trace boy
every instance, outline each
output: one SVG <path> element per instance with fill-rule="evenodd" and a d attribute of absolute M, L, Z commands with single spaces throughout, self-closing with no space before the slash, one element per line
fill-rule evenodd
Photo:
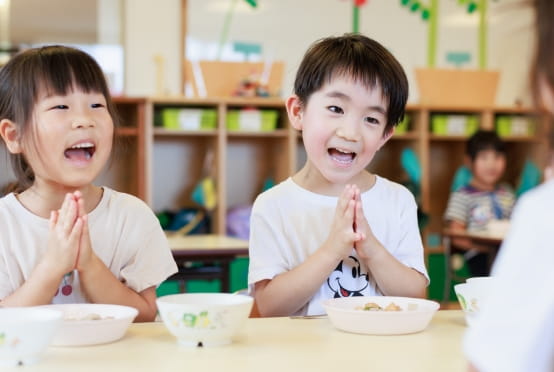
<path fill-rule="evenodd" d="M 467 142 L 466 152 L 472 175 L 470 183 L 453 192 L 450 197 L 445 215 L 448 227 L 455 230 L 468 230 L 473 231 L 486 230 L 489 223 L 494 220 L 509 220 L 515 201 L 515 194 L 508 185 L 499 183 L 506 167 L 506 154 L 505 145 L 494 131 L 479 130 Z M 458 252 L 463 251 L 471 276 L 487 276 L 489 272 L 489 254 L 493 254 L 492 247 L 488 247 L 482 244 L 476 244 L 467 239 L 459 238 L 452 240 L 452 245 Z"/>
<path fill-rule="evenodd" d="M 408 83 L 401 65 L 382 45 L 360 34 L 349 34 L 323 39 L 312 45 L 303 58 L 296 76 L 293 95 L 286 100 L 286 107 L 291 125 L 301 132 L 308 159 L 303 168 L 290 178 L 260 195 L 254 203 L 251 220 L 249 286 L 254 295 L 260 316 L 310 315 L 323 314 L 322 300 L 333 297 L 380 295 L 423 297 L 429 281 L 424 263 L 422 243 L 417 223 L 417 207 L 412 194 L 402 186 L 370 173 L 366 169 L 375 154 L 393 134 L 395 126 L 402 120 L 408 93 Z"/>

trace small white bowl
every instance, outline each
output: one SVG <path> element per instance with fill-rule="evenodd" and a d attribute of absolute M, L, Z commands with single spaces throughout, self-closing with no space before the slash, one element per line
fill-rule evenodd
<path fill-rule="evenodd" d="M 490 293 L 492 292 L 495 281 L 493 277 L 474 277 L 466 279 L 466 283 L 461 283 L 454 286 L 455 293 L 465 316 L 466 322 L 470 327 L 473 324 Z"/>
<path fill-rule="evenodd" d="M 19 308 L 0 308 L 0 366 L 11 366 L 32 364 L 39 360 L 41 355 L 51 342 L 54 335 L 62 323 L 62 312 L 37 307 L 21 307 Z"/>
<path fill-rule="evenodd" d="M 59 346 L 77 346 L 92 345 L 112 342 L 118 340 L 123 337 L 126 331 L 137 315 L 139 311 L 132 307 L 108 304 L 51 304 L 42 307 L 61 311 L 63 314 L 63 321 L 59 330 L 52 341 L 52 345 Z"/>
<path fill-rule="evenodd" d="M 167 329 L 175 336 L 180 344 L 186 346 L 211 346 L 222 345 L 230 343 L 249 315 L 253 304 L 253 297 L 238 294 L 216 293 L 182 293 L 173 295 L 162 296 L 157 299 L 157 304 L 160 315 Z"/>
<path fill-rule="evenodd" d="M 350 297 L 329 299 L 322 302 L 332 324 L 337 328 L 344 331 L 355 333 L 378 335 L 385 335 L 406 334 L 419 332 L 425 329 L 440 306 L 437 302 L 429 300 L 404 297 L 376 296 L 368 296 L 364 297 Z M 368 311 L 359 309 L 368 303 L 374 303 L 384 308 L 393 303 L 402 309 L 398 311 Z"/>

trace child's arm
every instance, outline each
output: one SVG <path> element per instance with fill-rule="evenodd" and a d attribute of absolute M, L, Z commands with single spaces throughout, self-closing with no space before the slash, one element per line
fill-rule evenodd
<path fill-rule="evenodd" d="M 139 312 L 135 320 L 136 322 L 150 321 L 154 320 L 157 312 L 155 287 L 150 287 L 138 293 L 121 282 L 117 278 L 94 252 L 91 245 L 90 237 L 87 218 L 84 207 L 84 201 L 80 194 L 77 195 L 80 214 L 84 222 L 81 236 L 79 254 L 76 267 L 78 271 L 82 289 L 88 300 L 94 303 L 102 303 L 117 304 L 129 306 L 136 308 Z"/>
<path fill-rule="evenodd" d="M 427 278 L 422 274 L 416 270 L 405 265 L 395 258 L 376 238 L 373 234 L 364 214 L 359 189 L 356 193 L 355 217 L 356 231 L 362 235 L 362 240 L 355 244 L 355 248 L 359 256 L 366 264 L 382 293 L 389 296 L 424 297 L 427 284 Z"/>
<path fill-rule="evenodd" d="M 483 253 L 489 254 L 491 247 L 484 244 L 479 244 L 474 242 L 468 238 L 461 238 L 457 237 L 451 239 L 451 245 L 457 248 L 465 250 L 476 250 Z M 449 229 L 456 231 L 466 231 L 466 224 L 459 221 L 454 220 L 450 220 L 447 224 Z"/>
<path fill-rule="evenodd" d="M 49 304 L 54 296 L 64 275 L 74 269 L 78 253 L 79 241 L 83 226 L 83 220 L 78 215 L 78 203 L 72 196 L 67 195 L 59 211 L 52 211 L 49 223 L 49 232 L 46 252 L 23 285 L 0 302 L 4 306 L 29 306 Z"/>
<path fill-rule="evenodd" d="M 323 245 L 303 263 L 289 271 L 280 274 L 269 280 L 263 280 L 255 284 L 255 297 L 259 312 L 263 316 L 286 316 L 294 313 L 308 302 L 325 281 L 341 260 L 350 253 L 355 242 L 361 238 L 360 234 L 356 233 L 353 228 L 353 223 L 355 203 L 354 199 L 354 188 L 349 185 L 345 189 L 339 199 L 336 210 L 334 219 L 329 236 Z"/>

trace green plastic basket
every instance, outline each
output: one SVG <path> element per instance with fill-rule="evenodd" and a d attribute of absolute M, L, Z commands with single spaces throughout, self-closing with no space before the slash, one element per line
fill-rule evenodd
<path fill-rule="evenodd" d="M 161 110 L 162 123 L 164 127 L 168 129 L 200 130 L 203 129 L 212 129 L 216 128 L 217 122 L 217 114 L 215 109 L 191 109 L 169 108 L 165 108 Z"/>
<path fill-rule="evenodd" d="M 469 136 L 478 130 L 479 126 L 479 121 L 477 116 L 473 115 L 464 116 L 454 115 L 433 115 L 431 120 L 432 132 L 439 135 L 464 135 Z"/>
<path fill-rule="evenodd" d="M 276 130 L 278 118 L 278 110 L 229 110 L 227 113 L 227 129 L 230 131 L 271 131 Z"/>
<path fill-rule="evenodd" d="M 531 119 L 517 116 L 501 115 L 496 118 L 496 131 L 498 135 L 502 137 L 511 136 L 530 136 L 534 135 L 535 129 L 535 122 Z"/>

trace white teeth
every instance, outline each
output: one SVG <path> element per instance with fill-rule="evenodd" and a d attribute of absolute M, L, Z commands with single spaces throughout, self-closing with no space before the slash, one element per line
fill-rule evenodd
<path fill-rule="evenodd" d="M 95 146 L 91 143 L 81 143 L 76 145 L 75 145 L 70 148 L 74 149 L 83 148 L 88 148 L 93 147 Z"/>

